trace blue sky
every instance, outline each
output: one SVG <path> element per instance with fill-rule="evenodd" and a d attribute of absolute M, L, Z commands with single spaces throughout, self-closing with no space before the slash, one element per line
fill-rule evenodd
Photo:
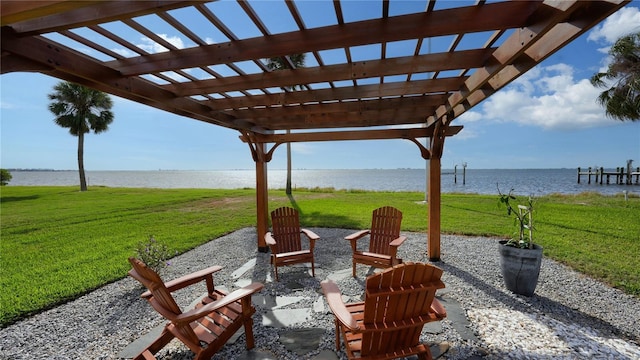
<path fill-rule="evenodd" d="M 467 162 L 468 168 L 568 168 L 595 166 L 614 167 L 626 165 L 626 159 L 634 159 L 634 166 L 640 166 L 640 122 L 622 122 L 607 118 L 595 99 L 601 90 L 593 87 L 588 80 L 594 73 L 606 69 L 607 51 L 616 39 L 625 34 L 640 30 L 640 1 L 634 1 L 608 19 L 552 56 L 523 76 L 454 121 L 454 125 L 465 125 L 460 135 L 446 139 L 442 164 L 445 169 Z M 254 169 L 248 146 L 240 141 L 238 132 L 161 111 L 113 96 L 115 119 L 108 132 L 97 135 L 90 134 L 85 137 L 85 169 L 90 170 L 146 170 L 169 169 L 187 170 Z M 77 138 L 53 123 L 53 116 L 47 109 L 47 96 L 59 79 L 32 73 L 11 73 L 0 76 L 0 167 L 7 168 L 77 169 Z M 294 168 L 318 169 L 403 168 L 424 168 L 425 164 L 415 144 L 405 140 L 363 141 L 297 143 L 292 145 Z M 360 1 L 345 2 L 345 20 L 351 21 L 367 17 Z M 285 146 L 280 146 L 269 164 L 269 169 L 283 169 L 286 165 Z M 305 20 L 309 27 L 327 25 L 329 21 L 321 16 L 308 16 Z M 286 20 L 267 25 L 274 33 L 288 31 Z M 255 2 L 256 10 L 267 11 L 275 2 Z M 305 2 L 308 8 L 299 7 L 303 16 L 321 2 Z M 425 7 L 422 1 L 405 2 L 406 7 Z M 180 38 L 163 35 L 178 46 L 183 46 Z M 252 28 L 245 24 L 238 24 L 238 32 Z M 152 47 L 141 38 L 140 45 Z M 381 11 L 367 7 L 368 11 Z"/>

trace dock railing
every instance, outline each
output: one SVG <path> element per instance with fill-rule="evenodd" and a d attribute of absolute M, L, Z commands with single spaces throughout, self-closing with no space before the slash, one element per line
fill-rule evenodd
<path fill-rule="evenodd" d="M 578 167 L 577 176 L 577 183 L 580 184 L 582 176 L 587 176 L 587 184 L 591 184 L 592 175 L 595 179 L 595 183 L 604 184 L 610 184 L 612 176 L 615 180 L 615 184 L 622 185 L 640 184 L 640 167 L 635 168 L 635 172 L 631 167 L 627 170 L 623 167 L 619 167 L 614 171 L 605 171 L 604 167 L 596 168 L 588 167 L 585 172 L 581 167 Z"/>

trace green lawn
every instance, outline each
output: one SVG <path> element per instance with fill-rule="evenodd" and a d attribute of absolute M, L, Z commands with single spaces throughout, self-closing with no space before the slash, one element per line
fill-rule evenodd
<path fill-rule="evenodd" d="M 126 259 L 134 254 L 135 245 L 152 235 L 175 251 L 183 252 L 222 235 L 247 226 L 255 226 L 255 191 L 251 189 L 230 190 L 188 189 L 139 189 L 95 187 L 80 193 L 76 187 L 32 187 L 4 186 L 0 194 L 0 289 L 0 326 L 5 326 L 21 318 L 76 297 L 107 283 L 123 278 L 129 269 Z M 584 273 L 602 280 L 631 294 L 640 295 L 640 199 L 582 194 L 574 196 L 550 196 L 539 198 L 535 215 L 536 239 L 545 249 L 545 256 L 561 261 Z M 427 231 L 427 206 L 419 201 L 425 198 L 423 193 L 399 192 L 334 191 L 330 189 L 298 189 L 290 198 L 282 191 L 269 191 L 270 209 L 283 205 L 294 205 L 300 209 L 302 225 L 309 227 L 365 228 L 369 225 L 372 209 L 384 205 L 392 205 L 404 211 L 403 231 Z M 442 233 L 507 237 L 512 233 L 512 221 L 498 205 L 497 196 L 458 194 L 442 194 Z"/>

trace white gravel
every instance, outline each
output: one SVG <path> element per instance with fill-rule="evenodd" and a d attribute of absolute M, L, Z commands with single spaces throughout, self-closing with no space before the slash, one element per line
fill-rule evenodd
<path fill-rule="evenodd" d="M 576 272 L 563 265 L 545 258 L 535 296 L 528 298 L 512 294 L 504 288 L 500 273 L 496 239 L 478 237 L 442 236 L 442 261 L 434 264 L 444 269 L 443 280 L 447 286 L 442 296 L 460 305 L 469 322 L 466 330 L 474 335 L 470 337 L 448 318 L 442 322 L 442 332 L 436 335 L 424 334 L 424 341 L 436 343 L 448 343 L 449 349 L 442 359 L 640 359 L 640 300 Z M 120 351 L 151 329 L 164 322 L 139 295 L 144 290 L 133 279 L 126 277 L 61 306 L 48 310 L 0 330 L 0 359 L 116 359 Z M 339 270 L 351 269 L 350 247 L 343 237 L 354 231 L 343 229 L 311 228 L 322 237 L 316 244 L 316 277 L 304 276 L 299 279 L 305 289 L 291 290 L 285 286 L 287 275 L 301 270 L 290 267 L 281 268 L 279 284 L 270 281 L 269 255 L 256 252 L 256 233 L 254 228 L 246 228 L 219 238 L 173 259 L 172 264 L 162 276 L 168 280 L 213 265 L 221 265 L 225 268 L 215 276 L 216 284 L 232 289 L 237 287 L 231 274 L 251 259 L 257 258 L 250 280 L 266 283 L 262 294 L 303 296 L 305 300 L 292 304 L 290 308 L 312 307 L 321 295 L 319 282 Z M 267 309 L 258 308 L 255 324 L 256 350 L 272 353 L 277 359 L 296 359 L 301 357 L 287 351 L 278 340 L 279 329 L 263 326 L 258 319 Z M 319 327 L 327 330 L 317 350 L 301 358 L 313 358 L 320 350 L 334 350 L 333 317 L 326 311 L 314 311 L 311 319 L 299 327 Z M 426 233 L 402 233 L 409 238 L 399 251 L 404 261 L 426 261 Z M 355 299 L 361 294 L 361 287 L 368 270 L 365 266 L 359 266 L 359 279 L 348 277 L 338 281 L 341 290 Z M 175 340 L 161 355 L 165 359 L 192 359 L 191 353 Z M 245 344 L 243 337 L 234 344 L 226 347 L 213 359 L 232 359 L 243 353 Z M 179 304 L 186 305 L 205 290 L 204 286 L 175 293 Z M 342 352 L 336 355 L 341 359 L 346 358 Z"/>

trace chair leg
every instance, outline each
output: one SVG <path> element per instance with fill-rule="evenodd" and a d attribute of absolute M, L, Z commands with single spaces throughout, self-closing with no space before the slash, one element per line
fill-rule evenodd
<path fill-rule="evenodd" d="M 165 327 L 160 335 L 150 344 L 131 360 L 155 360 L 156 358 L 154 355 L 164 348 L 170 341 L 174 339 L 174 334 L 172 333 Z"/>
<path fill-rule="evenodd" d="M 433 360 L 432 355 L 428 346 L 425 345 L 426 349 L 427 347 L 427 352 L 417 354 L 418 359 L 421 360 Z"/>
<path fill-rule="evenodd" d="M 255 345 L 253 331 L 253 320 L 251 316 L 247 317 L 244 322 L 244 327 L 246 338 L 246 346 L 247 350 L 253 349 Z"/>
<path fill-rule="evenodd" d="M 355 279 L 356 275 L 356 263 L 354 260 L 352 263 L 352 275 Z"/>
<path fill-rule="evenodd" d="M 314 259 L 312 259 L 311 262 L 312 272 L 312 276 L 315 277 L 315 268 Z"/>
<path fill-rule="evenodd" d="M 278 281 L 277 264 L 276 259 L 274 254 L 272 254 L 270 258 L 270 261 L 274 268 L 274 273 L 276 282 Z"/>
<path fill-rule="evenodd" d="M 335 338 L 336 344 L 336 351 L 339 352 L 340 350 L 340 326 L 338 321 L 336 317 L 335 322 L 335 328 L 336 340 Z"/>

